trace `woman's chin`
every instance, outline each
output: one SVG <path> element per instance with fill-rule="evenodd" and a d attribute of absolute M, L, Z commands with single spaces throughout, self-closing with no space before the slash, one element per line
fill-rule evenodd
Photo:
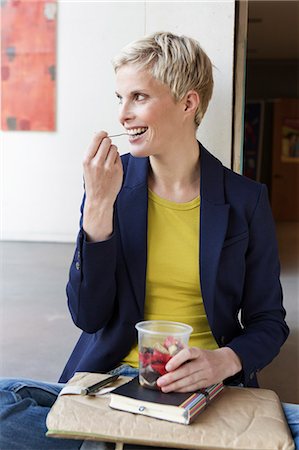
<path fill-rule="evenodd" d="M 151 152 L 150 150 L 147 146 L 139 145 L 141 146 L 134 144 L 136 145 L 130 145 L 129 151 L 132 156 L 137 157 L 146 157 L 150 156 Z"/>

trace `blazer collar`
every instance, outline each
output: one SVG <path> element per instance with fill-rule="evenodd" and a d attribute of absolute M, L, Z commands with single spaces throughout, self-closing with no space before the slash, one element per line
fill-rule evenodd
<path fill-rule="evenodd" d="M 201 198 L 211 203 L 216 205 L 225 203 L 224 188 L 223 179 L 224 175 L 222 163 L 209 152 L 204 146 L 199 143 L 201 155 L 201 165 L 200 163 L 201 170 L 201 190 L 200 194 Z"/>
<path fill-rule="evenodd" d="M 123 188 L 127 188 L 132 189 L 139 187 L 146 186 L 147 188 L 147 182 L 149 162 L 149 158 L 147 157 L 137 158 L 130 155 L 127 157 L 129 158 Z"/>

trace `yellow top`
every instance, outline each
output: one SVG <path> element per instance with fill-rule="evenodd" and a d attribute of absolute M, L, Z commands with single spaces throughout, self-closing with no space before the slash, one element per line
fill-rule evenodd
<path fill-rule="evenodd" d="M 160 197 L 149 189 L 148 206 L 148 243 L 145 310 L 144 320 L 168 320 L 182 322 L 193 326 L 193 332 L 189 342 L 189 346 L 195 346 L 207 349 L 214 349 L 218 347 L 210 329 L 204 308 L 200 286 L 199 271 L 199 213 L 200 201 L 199 197 L 184 203 L 173 202 Z M 136 345 L 122 362 L 138 368 L 138 348 Z"/>

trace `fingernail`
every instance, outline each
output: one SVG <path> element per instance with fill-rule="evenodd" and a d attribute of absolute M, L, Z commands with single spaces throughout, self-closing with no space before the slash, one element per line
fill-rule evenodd
<path fill-rule="evenodd" d="M 167 371 L 171 371 L 172 369 L 172 365 L 171 364 L 167 364 L 165 367 L 165 368 Z"/>

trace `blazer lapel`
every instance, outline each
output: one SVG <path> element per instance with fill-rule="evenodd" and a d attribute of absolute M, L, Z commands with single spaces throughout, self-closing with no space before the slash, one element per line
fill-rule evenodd
<path fill-rule="evenodd" d="M 200 145 L 201 149 L 201 197 L 200 220 L 200 275 L 202 295 L 206 311 L 211 328 L 212 327 L 214 315 L 214 296 L 219 260 L 228 225 L 229 210 L 230 206 L 225 204 L 224 187 L 224 170 L 222 165 L 219 160 L 212 156 L 204 147 Z"/>
<path fill-rule="evenodd" d="M 117 202 L 118 219 L 123 250 L 125 249 L 124 255 L 126 262 L 129 275 L 141 316 L 143 317 L 146 282 L 147 239 L 147 220 L 148 198 L 147 184 L 148 164 L 148 158 L 135 158 L 130 155 L 123 188 L 119 194 Z"/>

